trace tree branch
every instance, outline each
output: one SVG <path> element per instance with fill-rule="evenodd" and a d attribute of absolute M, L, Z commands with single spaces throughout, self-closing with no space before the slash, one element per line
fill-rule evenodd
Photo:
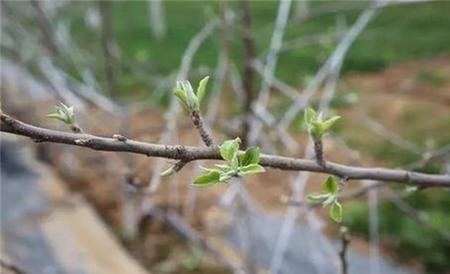
<path fill-rule="evenodd" d="M 207 148 L 177 145 L 168 145 L 147 143 L 128 139 L 124 141 L 120 141 L 114 138 L 101 137 L 89 134 L 84 134 L 64 132 L 33 126 L 15 119 L 5 114 L 1 114 L 1 118 L 0 131 L 28 137 L 32 139 L 36 142 L 48 142 L 65 144 L 89 148 L 101 151 L 108 151 L 127 152 L 146 155 L 150 157 L 156 157 L 181 160 L 188 162 L 196 160 L 222 160 L 219 150 L 216 146 Z M 349 179 L 365 179 L 416 185 L 424 187 L 450 187 L 450 175 L 436 175 L 392 169 L 382 168 L 373 168 L 357 167 L 339 164 L 327 161 L 325 167 L 318 165 L 315 160 L 300 159 L 266 154 L 262 154 L 260 158 L 260 164 L 264 166 L 285 170 L 307 171 L 330 174 Z"/>
<path fill-rule="evenodd" d="M 348 264 L 347 255 L 348 247 L 350 243 L 350 235 L 349 237 L 348 229 L 345 227 L 341 227 L 341 232 L 340 230 L 341 236 L 342 249 L 339 252 L 339 256 L 341 263 L 341 274 L 348 274 Z"/>
<path fill-rule="evenodd" d="M 201 138 L 203 142 L 207 147 L 211 147 L 214 143 L 213 139 L 211 135 L 206 128 L 204 124 L 203 118 L 200 112 L 198 111 L 192 111 L 191 115 L 191 119 L 193 123 L 193 124 L 198 131 Z"/>

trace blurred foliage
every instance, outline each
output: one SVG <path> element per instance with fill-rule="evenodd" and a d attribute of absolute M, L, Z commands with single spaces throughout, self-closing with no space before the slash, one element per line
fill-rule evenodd
<path fill-rule="evenodd" d="M 353 45 L 346 59 L 343 69 L 344 73 L 354 71 L 372 71 L 379 70 L 391 64 L 412 59 L 430 57 L 450 50 L 450 36 L 447 35 L 450 18 L 443 10 L 450 10 L 450 2 L 439 1 L 431 3 L 388 7 L 381 11 Z M 125 59 L 156 73 L 167 75 L 177 69 L 182 55 L 189 41 L 213 15 L 220 16 L 220 3 L 212 1 L 165 1 L 167 32 L 167 36 L 161 40 L 152 39 L 148 25 L 147 3 L 143 1 L 118 1 L 113 3 L 114 34 Z M 302 84 L 305 78 L 313 74 L 333 49 L 337 39 L 325 39 L 323 42 L 284 52 L 280 56 L 276 76 L 294 85 Z M 340 27 L 342 32 L 353 23 L 365 4 L 362 2 L 354 4 L 361 8 L 318 17 L 304 22 L 293 21 L 288 24 L 284 41 L 288 42 L 299 38 L 336 32 Z M 252 1 L 251 6 L 254 35 L 259 56 L 264 53 L 269 44 L 278 3 L 274 1 Z M 216 32 L 201 48 L 193 62 L 193 67 L 205 66 L 211 68 L 216 65 L 218 49 L 222 33 Z M 92 42 L 93 34 L 85 25 L 83 13 L 77 12 L 72 15 L 74 33 L 77 41 L 89 50 L 100 51 L 99 46 Z M 237 65 L 241 65 L 242 50 L 238 26 L 234 23 L 231 33 L 231 57 Z M 132 81 L 126 71 L 122 74 L 121 89 L 127 90 L 139 88 L 139 81 Z M 313 1 L 311 11 L 335 2 Z M 239 3 L 232 1 L 230 7 L 239 12 Z M 347 1 L 342 1 L 341 5 L 348 5 Z"/>
<path fill-rule="evenodd" d="M 407 263 L 422 264 L 427 273 L 443 273 L 450 268 L 450 262 L 447 257 L 450 253 L 450 242 L 442 237 L 439 233 L 426 227 L 406 214 L 390 201 L 386 200 L 381 200 L 378 205 L 379 219 L 379 232 L 383 244 L 387 245 L 392 252 L 391 256 L 396 256 L 401 260 Z M 432 225 L 442 231 L 450 232 L 450 214 L 447 212 L 450 207 L 449 191 L 431 190 L 422 191 L 416 192 L 405 199 L 406 202 L 419 209 L 428 219 Z M 350 227 L 351 231 L 361 235 L 369 240 L 369 233 L 368 218 L 369 214 L 368 209 L 364 202 L 351 202 L 345 204 L 346 212 L 344 216 L 344 223 Z"/>

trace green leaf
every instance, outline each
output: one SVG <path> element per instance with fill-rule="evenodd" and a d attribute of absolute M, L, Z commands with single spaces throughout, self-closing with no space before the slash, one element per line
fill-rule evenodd
<path fill-rule="evenodd" d="M 329 210 L 329 214 L 330 218 L 334 220 L 336 222 L 340 223 L 342 220 L 342 208 L 341 204 L 336 201 L 335 201 L 332 205 Z"/>
<path fill-rule="evenodd" d="M 408 186 L 406 187 L 405 187 L 404 191 L 406 194 L 410 194 L 418 191 L 419 187 L 418 189 L 418 186 Z"/>
<path fill-rule="evenodd" d="M 314 193 L 316 194 L 309 194 L 307 197 L 308 202 L 315 204 L 321 204 L 326 200 L 329 198 L 330 194 L 320 194 Z"/>
<path fill-rule="evenodd" d="M 207 76 L 203 78 L 199 83 L 197 91 L 197 96 L 198 102 L 200 105 L 205 94 L 206 88 L 209 78 L 209 76 Z"/>
<path fill-rule="evenodd" d="M 338 120 L 342 117 L 338 116 L 334 116 L 329 119 L 321 123 L 321 128 L 323 132 L 324 133 L 330 130 L 330 129 L 336 122 Z"/>
<path fill-rule="evenodd" d="M 236 171 L 237 171 L 237 170 L 239 166 L 238 158 L 237 153 L 236 153 L 229 163 L 229 168 L 230 166 L 231 170 Z"/>
<path fill-rule="evenodd" d="M 160 176 L 163 177 L 167 177 L 173 175 L 175 172 L 175 170 L 173 166 L 170 166 L 169 168 L 160 173 Z"/>
<path fill-rule="evenodd" d="M 239 162 L 241 166 L 246 166 L 252 164 L 257 164 L 259 161 L 260 155 L 260 151 L 258 147 L 249 147 L 245 152 L 245 153 L 239 156 Z"/>
<path fill-rule="evenodd" d="M 63 115 L 64 115 L 69 123 L 72 123 L 74 120 L 74 110 L 73 106 L 69 107 L 65 105 L 65 104 L 61 102 L 60 105 L 61 106 L 57 106 L 57 110 Z"/>
<path fill-rule="evenodd" d="M 311 124 L 310 133 L 315 140 L 320 140 L 322 137 L 324 133 L 324 132 L 322 128 L 322 124 L 321 123 L 316 121 L 312 121 Z"/>
<path fill-rule="evenodd" d="M 231 170 L 230 171 L 224 172 L 220 174 L 219 179 L 220 182 L 224 182 L 230 179 L 235 175 L 235 171 Z"/>
<path fill-rule="evenodd" d="M 55 119 L 65 122 L 65 121 L 62 116 L 58 113 L 52 113 L 45 115 L 49 118 Z"/>
<path fill-rule="evenodd" d="M 74 109 L 73 106 L 69 107 L 62 103 L 60 103 L 60 105 L 55 107 L 55 111 L 46 116 L 50 118 L 59 120 L 69 125 L 71 125 L 75 123 Z"/>
<path fill-rule="evenodd" d="M 323 191 L 332 195 L 336 195 L 338 192 L 339 188 L 338 183 L 335 177 L 331 176 L 329 176 L 322 186 Z"/>
<path fill-rule="evenodd" d="M 258 164 L 251 164 L 240 168 L 239 175 L 241 176 L 253 174 L 265 172 L 265 168 Z"/>
<path fill-rule="evenodd" d="M 337 196 L 333 195 L 330 194 L 326 200 L 322 203 L 324 207 L 329 205 L 335 202 L 336 201 L 336 197 Z"/>
<path fill-rule="evenodd" d="M 200 175 L 194 180 L 193 185 L 200 186 L 208 185 L 219 181 L 219 180 L 221 173 L 219 170 L 212 169 Z"/>
<path fill-rule="evenodd" d="M 304 113 L 305 121 L 306 125 L 310 125 L 312 122 L 317 120 L 317 114 L 315 110 L 311 108 L 307 108 Z"/>
<path fill-rule="evenodd" d="M 189 81 L 185 80 L 177 81 L 177 82 L 175 90 L 175 95 L 178 96 L 185 105 L 185 106 L 189 111 L 198 110 L 198 101 L 197 97 L 193 91 L 193 89 Z"/>
<path fill-rule="evenodd" d="M 191 111 L 192 110 L 198 110 L 198 100 L 196 95 L 193 90 L 192 86 L 189 81 L 185 80 L 182 81 L 182 86 L 186 93 L 187 99 L 187 103 Z"/>
<path fill-rule="evenodd" d="M 240 138 L 238 136 L 236 139 L 232 140 L 228 140 L 223 143 L 220 147 L 220 153 L 223 159 L 229 162 L 230 163 L 236 158 L 238 150 L 239 150 L 239 146 L 241 142 Z"/>
<path fill-rule="evenodd" d="M 178 97 L 183 105 L 188 111 L 189 109 L 189 107 L 187 103 L 187 99 L 186 92 L 181 89 L 177 89 L 179 88 L 175 89 L 174 94 L 174 95 Z"/>

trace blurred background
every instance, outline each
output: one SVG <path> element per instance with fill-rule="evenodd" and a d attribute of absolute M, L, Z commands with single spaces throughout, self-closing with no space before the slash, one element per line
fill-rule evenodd
<path fill-rule="evenodd" d="M 450 1 L 318 1 L 314 0 L 248 1 L 154 1 L 1 1 L 1 99 L 3 111 L 25 122 L 54 129 L 67 130 L 63 124 L 45 117 L 59 101 L 74 106 L 79 125 L 87 132 L 103 136 L 122 135 L 147 142 L 203 146 L 188 116 L 171 94 L 176 80 L 189 79 L 195 86 L 206 74 L 211 76 L 201 111 L 218 144 L 239 135 L 247 145 L 259 145 L 265 153 L 311 158 L 310 142 L 303 123 L 303 109 L 309 106 L 343 117 L 325 143 L 325 158 L 343 164 L 400 168 L 429 173 L 450 173 Z M 266 173 L 224 184 L 197 189 L 190 184 L 208 162 L 191 163 L 169 179 L 158 175 L 174 162 L 121 153 L 99 152 L 56 144 L 36 144 L 27 139 L 1 133 L 1 249 L 2 273 L 205 273 L 339 273 L 340 226 L 329 219 L 326 210 L 305 208 L 300 205 L 307 193 L 319 191 L 325 175 L 267 169 Z M 350 230 L 349 273 L 450 273 L 450 196 L 447 189 L 427 189 L 418 191 L 401 185 L 364 181 L 352 181 L 346 185 L 343 222 Z"/>

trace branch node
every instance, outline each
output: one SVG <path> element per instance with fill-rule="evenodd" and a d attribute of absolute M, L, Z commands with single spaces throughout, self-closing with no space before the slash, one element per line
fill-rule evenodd
<path fill-rule="evenodd" d="M 122 142 L 126 142 L 127 140 L 128 139 L 124 136 L 119 134 L 113 134 L 112 137 L 113 138 L 117 140 L 118 141 Z"/>
<path fill-rule="evenodd" d="M 186 148 L 182 145 L 177 145 L 175 146 L 176 152 L 177 159 L 178 158 L 184 160 L 186 157 L 187 159 L 186 154 Z"/>
<path fill-rule="evenodd" d="M 412 175 L 410 171 L 406 171 L 405 176 L 405 182 L 406 180 L 407 184 L 411 184 L 412 183 L 411 178 Z"/>
<path fill-rule="evenodd" d="M 87 140 L 81 139 L 77 139 L 73 142 L 77 145 L 84 145 L 89 141 Z"/>
<path fill-rule="evenodd" d="M 82 134 L 86 133 L 81 129 L 81 127 L 74 123 L 75 124 L 72 124 L 69 126 L 71 131 L 75 133 Z"/>

